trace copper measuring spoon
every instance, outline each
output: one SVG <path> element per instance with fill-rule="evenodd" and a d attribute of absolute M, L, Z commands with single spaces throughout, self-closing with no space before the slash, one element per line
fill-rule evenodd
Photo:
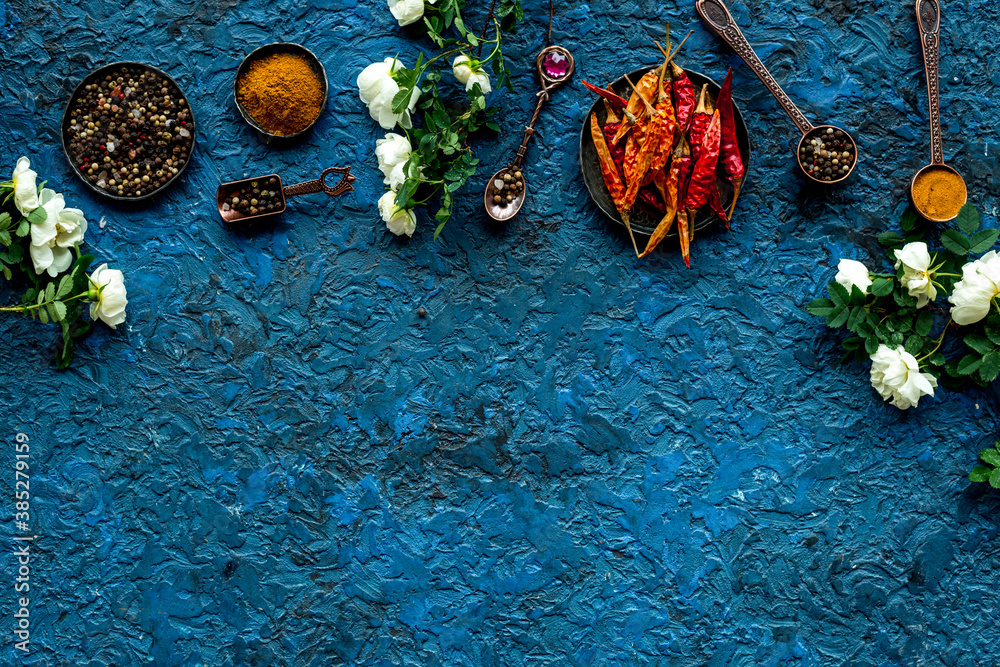
<path fill-rule="evenodd" d="M 514 217 L 523 206 L 527 190 L 527 183 L 521 168 L 528 144 L 535 131 L 534 126 L 544 104 L 549 98 L 549 93 L 557 87 L 570 79 L 574 70 L 574 59 L 568 50 L 560 46 L 548 46 L 539 53 L 536 59 L 536 64 L 542 87 L 541 91 L 536 95 L 539 99 L 531 119 L 527 127 L 515 158 L 508 166 L 497 171 L 488 181 L 484 194 L 484 205 L 487 215 L 495 221 L 507 221 Z"/>
<path fill-rule="evenodd" d="M 931 139 L 931 163 L 920 169 L 913 177 L 910 184 L 910 198 L 916 210 L 926 219 L 935 222 L 944 222 L 954 219 L 967 200 L 967 187 L 960 174 L 953 168 L 944 163 L 939 96 L 939 65 L 940 5 L 938 0 L 916 0 L 915 8 L 920 34 L 928 93 Z M 962 190 L 961 205 L 952 211 L 944 210 L 945 217 L 936 216 L 922 209 L 914 194 L 916 183 L 922 177 L 934 178 L 932 173 L 940 170 L 949 172 L 959 178 Z M 932 188 L 930 195 L 934 193 Z"/>
<path fill-rule="evenodd" d="M 221 184 L 217 191 L 217 206 L 220 217 L 228 224 L 245 222 L 282 213 L 286 210 L 288 197 L 322 192 L 333 198 L 354 190 L 353 183 L 356 179 L 350 172 L 351 166 L 346 167 L 331 167 L 324 170 L 317 179 L 283 187 L 280 175 L 270 174 Z M 276 193 L 277 203 L 274 210 L 247 215 L 233 208 L 229 202 L 235 193 L 254 182 L 263 183 L 265 189 L 271 186 Z M 326 177 L 332 174 L 342 174 L 340 180 L 334 187 L 327 184 Z M 266 185 L 270 179 L 275 179 L 277 183 L 273 186 Z"/>
<path fill-rule="evenodd" d="M 831 184 L 843 181 L 854 171 L 858 160 L 857 144 L 846 130 L 830 125 L 812 125 L 777 83 L 746 39 L 722 0 L 696 0 L 696 10 L 709 27 L 741 57 L 775 98 L 802 134 L 796 152 L 797 163 L 804 174 L 816 183 Z M 827 161 L 827 168 L 823 170 L 818 169 L 815 160 L 821 158 Z M 832 144 L 836 144 L 838 149 L 834 152 Z"/>

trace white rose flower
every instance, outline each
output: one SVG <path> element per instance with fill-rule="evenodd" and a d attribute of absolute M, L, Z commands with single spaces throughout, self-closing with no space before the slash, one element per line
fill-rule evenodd
<path fill-rule="evenodd" d="M 384 138 L 376 141 L 376 147 L 375 151 L 379 168 L 384 175 L 384 182 L 392 190 L 398 190 L 406 179 L 404 168 L 412 152 L 412 147 L 407 137 L 392 133 L 387 133 Z"/>
<path fill-rule="evenodd" d="M 36 273 L 41 274 L 44 270 L 53 278 L 69 268 L 73 261 L 71 249 L 81 242 L 87 229 L 87 223 L 81 210 L 73 208 L 65 208 L 64 196 L 45 187 L 37 198 L 46 215 L 44 222 L 31 224 L 29 251 Z"/>
<path fill-rule="evenodd" d="M 885 344 L 881 344 L 872 358 L 871 383 L 884 400 L 892 399 L 891 404 L 900 409 L 906 409 L 917 406 L 919 398 L 924 395 L 933 396 L 937 381 L 933 375 L 920 372 L 917 360 L 900 346 L 893 350 Z"/>
<path fill-rule="evenodd" d="M 91 289 L 89 295 L 92 302 L 90 306 L 90 317 L 96 321 L 100 319 L 113 328 L 125 321 L 126 317 L 127 295 L 122 272 L 118 270 L 109 269 L 106 263 L 97 268 L 90 276 Z"/>
<path fill-rule="evenodd" d="M 416 218 L 412 209 L 404 209 L 396 206 L 394 201 L 397 193 L 393 191 L 388 191 L 378 200 L 378 206 L 380 214 L 388 229 L 398 236 L 405 234 L 411 238 L 415 230 Z"/>
<path fill-rule="evenodd" d="M 453 65 L 453 72 L 457 80 L 461 83 L 465 85 L 467 91 L 471 90 L 475 83 L 479 83 L 482 89 L 484 95 L 492 91 L 490 77 L 486 73 L 482 71 L 480 64 L 476 61 L 471 61 L 469 57 L 463 54 L 455 58 Z"/>
<path fill-rule="evenodd" d="M 963 278 L 955 284 L 949 300 L 953 305 L 951 311 L 953 320 L 960 325 L 974 324 L 987 316 L 995 298 L 1000 294 L 1000 258 L 995 251 L 990 251 L 977 260 L 965 264 L 962 269 Z"/>
<path fill-rule="evenodd" d="M 872 283 L 869 273 L 865 265 L 857 261 L 848 259 L 842 259 L 838 265 L 838 271 L 835 277 L 835 281 L 845 287 L 850 294 L 852 287 L 856 285 L 862 293 L 867 293 Z"/>
<path fill-rule="evenodd" d="M 21 157 L 17 162 L 12 175 L 15 206 L 23 216 L 40 206 L 37 195 L 36 179 L 38 174 L 30 168 L 30 160 L 26 157 Z"/>
<path fill-rule="evenodd" d="M 917 308 L 922 308 L 930 301 L 935 300 L 937 294 L 936 289 L 931 280 L 932 276 L 930 269 L 931 259 L 926 244 L 922 242 L 912 242 L 895 251 L 896 260 L 895 265 L 896 270 L 902 265 L 905 270 L 901 281 L 903 286 L 907 287 L 909 295 L 917 298 Z"/>
<path fill-rule="evenodd" d="M 424 0 L 388 0 L 388 7 L 393 16 L 401 27 L 414 23 L 422 19 L 424 14 Z"/>
<path fill-rule="evenodd" d="M 382 128 L 388 130 L 394 128 L 397 123 L 404 128 L 408 129 L 412 127 L 411 115 L 422 92 L 418 86 L 414 88 L 408 108 L 399 114 L 392 113 L 392 99 L 399 91 L 399 87 L 391 74 L 404 66 L 398 59 L 389 57 L 382 62 L 374 63 L 366 67 L 358 76 L 357 83 L 361 100 L 366 104 L 372 118 L 379 122 Z"/>

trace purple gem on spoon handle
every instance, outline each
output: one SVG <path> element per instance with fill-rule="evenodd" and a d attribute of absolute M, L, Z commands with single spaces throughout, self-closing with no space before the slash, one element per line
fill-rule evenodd
<path fill-rule="evenodd" d="M 566 76 L 569 70 L 569 59 L 563 54 L 557 51 L 553 51 L 546 54 L 543 62 L 543 66 L 546 74 L 553 79 L 560 79 Z"/>

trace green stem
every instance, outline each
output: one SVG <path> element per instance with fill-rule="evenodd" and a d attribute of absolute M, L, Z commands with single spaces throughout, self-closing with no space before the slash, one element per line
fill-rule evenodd
<path fill-rule="evenodd" d="M 958 278 L 962 278 L 963 276 L 959 274 L 957 274 L 940 272 L 933 275 L 937 276 L 952 277 Z"/>
<path fill-rule="evenodd" d="M 931 356 L 938 351 L 942 344 L 949 327 L 953 319 L 949 318 L 949 320 L 946 324 L 933 350 L 927 354 L 917 359 L 918 364 Z"/>
<path fill-rule="evenodd" d="M 27 312 L 34 309 L 38 309 L 49 304 L 53 303 L 58 300 L 65 303 L 89 296 L 89 291 L 64 299 L 54 299 L 30 306 L 20 306 L 0 307 L 0 311 L 11 312 Z"/>

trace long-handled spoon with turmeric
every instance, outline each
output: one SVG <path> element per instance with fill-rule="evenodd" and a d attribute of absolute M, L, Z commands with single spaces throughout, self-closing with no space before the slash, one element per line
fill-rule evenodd
<path fill-rule="evenodd" d="M 967 199 L 967 186 L 959 173 L 953 168 L 944 163 L 939 98 L 939 57 L 940 5 L 938 0 L 916 0 L 915 9 L 920 33 L 928 93 L 931 139 L 931 163 L 923 167 L 914 175 L 910 185 L 910 197 L 917 211 L 928 220 L 935 222 L 945 222 L 955 218 Z"/>

